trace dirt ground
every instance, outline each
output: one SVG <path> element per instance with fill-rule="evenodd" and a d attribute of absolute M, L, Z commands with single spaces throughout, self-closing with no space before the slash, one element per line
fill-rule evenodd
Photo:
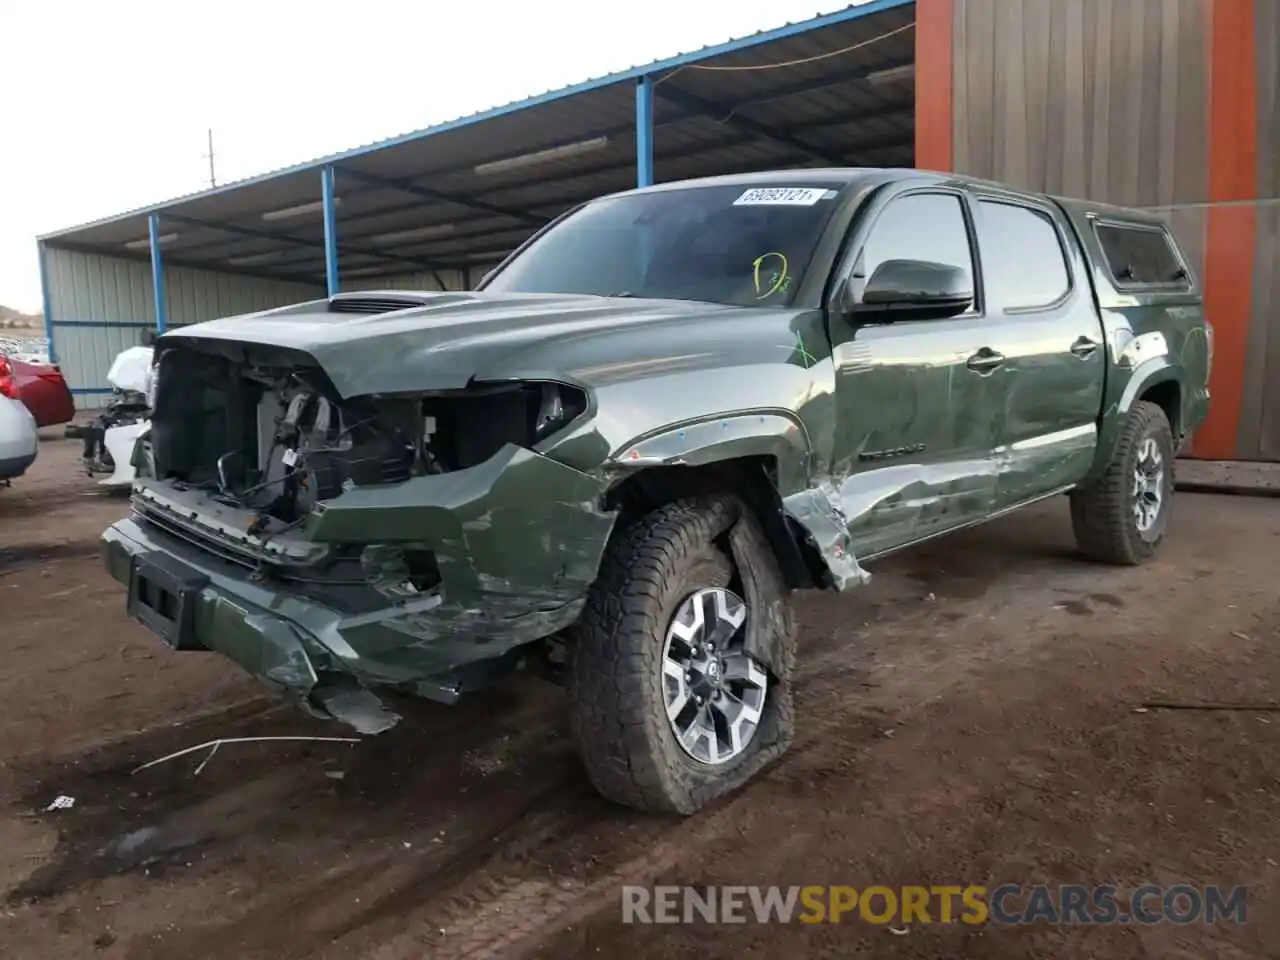
<path fill-rule="evenodd" d="M 0 493 L 0 879 L 0 945 L 10 958 L 269 958 L 579 957 L 1176 958 L 1280 957 L 1280 789 L 1280 712 L 1267 711 L 1280 678 L 1280 500 L 1182 494 L 1161 558 L 1143 569 L 1100 568 L 1075 558 L 1064 501 L 1057 501 L 884 562 L 859 594 L 801 599 L 800 740 L 763 778 L 702 814 L 682 821 L 633 815 L 595 797 L 568 748 L 560 691 L 524 677 L 454 708 L 419 705 L 396 730 L 362 744 L 281 742 L 226 745 L 196 774 L 202 753 L 132 773 L 137 765 L 218 737 L 348 734 L 276 703 L 252 681 L 212 655 L 172 654 L 124 616 L 124 595 L 99 569 L 96 537 L 128 504 L 96 493 L 74 469 L 75 442 L 45 442 L 35 472 Z M 624 926 L 619 901 L 622 884 L 962 884 L 970 882 L 1247 885 L 1247 924 L 1082 927 L 912 926 L 904 932 L 866 925 Z M 1136 710 L 1152 701 L 1256 703 L 1248 710 Z M 60 794 L 75 798 L 71 809 L 45 810 Z"/>

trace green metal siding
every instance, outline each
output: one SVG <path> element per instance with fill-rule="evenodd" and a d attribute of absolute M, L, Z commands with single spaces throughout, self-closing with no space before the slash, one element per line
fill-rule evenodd
<path fill-rule="evenodd" d="M 469 288 L 462 273 L 457 270 L 440 270 L 412 272 L 393 276 L 342 278 L 341 287 L 342 291 L 387 289 L 404 290 L 463 290 Z M 443 288 L 437 280 L 437 275 L 443 283 Z"/>
<path fill-rule="evenodd" d="M 95 393 L 76 393 L 80 407 L 100 406 L 107 392 L 106 373 L 117 352 L 138 342 L 144 330 L 155 326 L 155 314 L 149 262 L 49 248 L 47 258 L 49 297 L 57 355 L 71 388 L 76 391 L 100 391 Z M 259 310 L 325 295 L 322 287 L 177 267 L 166 268 L 169 323 L 174 326 Z"/>

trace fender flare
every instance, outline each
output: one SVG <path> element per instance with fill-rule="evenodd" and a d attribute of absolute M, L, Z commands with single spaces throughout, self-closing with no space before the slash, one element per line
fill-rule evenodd
<path fill-rule="evenodd" d="M 1142 395 L 1152 387 L 1162 383 L 1173 382 L 1185 393 L 1185 375 L 1180 367 L 1169 362 L 1168 355 L 1161 354 L 1142 361 L 1132 368 L 1118 398 L 1105 409 L 1101 418 L 1098 440 L 1098 446 L 1093 466 L 1079 486 L 1086 486 L 1103 473 L 1111 462 L 1123 423 Z M 1179 424 L 1171 424 L 1176 434 Z"/>
<path fill-rule="evenodd" d="M 659 466 L 702 466 L 742 457 L 761 456 L 773 458 L 778 468 L 777 486 L 782 497 L 807 487 L 812 458 L 812 446 L 807 430 L 793 413 L 775 410 L 733 412 L 685 421 L 633 439 L 615 449 L 606 460 L 606 468 L 625 472 Z"/>
<path fill-rule="evenodd" d="M 1161 383 L 1173 381 L 1177 383 L 1180 391 L 1185 390 L 1185 377 L 1181 369 L 1169 363 L 1163 358 L 1155 358 L 1144 363 L 1136 369 L 1126 385 L 1117 406 L 1116 414 L 1118 418 L 1127 416 L 1136 404 L 1139 397 L 1152 387 Z M 1175 431 L 1179 428 L 1179 424 L 1171 424 Z"/>
<path fill-rule="evenodd" d="M 750 506 L 756 508 L 764 537 L 771 547 L 788 584 L 793 587 L 820 586 L 830 573 L 828 557 L 818 557 L 826 571 L 821 575 L 810 563 L 802 549 L 802 541 L 813 537 L 806 524 L 796 518 L 789 506 L 795 498 L 811 494 L 810 473 L 814 465 L 814 453 L 807 430 L 793 412 L 776 410 L 755 410 L 710 416 L 680 423 L 643 436 L 618 447 L 605 464 L 606 471 L 624 477 L 663 467 L 698 467 L 758 456 L 776 464 L 777 511 L 768 509 L 746 491 L 739 491 Z"/>

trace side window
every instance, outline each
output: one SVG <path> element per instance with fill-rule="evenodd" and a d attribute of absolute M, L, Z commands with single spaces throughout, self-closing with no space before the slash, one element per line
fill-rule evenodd
<path fill-rule="evenodd" d="M 1128 227 L 1111 224 L 1097 224 L 1096 233 L 1111 272 L 1118 284 L 1123 287 L 1148 286 L 1190 285 L 1190 279 L 1166 232 L 1157 228 Z"/>
<path fill-rule="evenodd" d="M 975 284 L 972 256 L 961 198 L 948 194 L 913 194 L 894 200 L 887 205 L 876 222 L 864 246 L 861 257 L 861 276 L 869 279 L 880 264 L 888 260 L 901 259 L 924 260 L 963 268 Z"/>
<path fill-rule="evenodd" d="M 998 201 L 980 200 L 977 228 L 978 244 L 990 304 L 1009 310 L 1045 307 L 1055 303 L 1068 293 L 1071 282 L 1058 231 L 1049 216 L 1035 209 Z"/>

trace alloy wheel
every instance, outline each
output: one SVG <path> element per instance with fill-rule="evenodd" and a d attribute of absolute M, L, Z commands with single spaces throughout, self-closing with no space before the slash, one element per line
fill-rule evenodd
<path fill-rule="evenodd" d="M 1147 533 L 1158 521 L 1164 501 L 1165 464 L 1159 445 L 1153 437 L 1146 437 L 1139 447 L 1133 474 L 1133 508 L 1138 532 Z"/>
<path fill-rule="evenodd" d="M 713 765 L 724 764 L 743 754 L 758 731 L 767 693 L 767 675 L 763 667 L 744 650 L 744 625 L 748 610 L 742 599 L 725 588 L 709 588 L 695 591 L 681 602 L 667 631 L 662 657 L 662 682 L 665 711 L 672 731 L 681 748 L 694 760 Z"/>

